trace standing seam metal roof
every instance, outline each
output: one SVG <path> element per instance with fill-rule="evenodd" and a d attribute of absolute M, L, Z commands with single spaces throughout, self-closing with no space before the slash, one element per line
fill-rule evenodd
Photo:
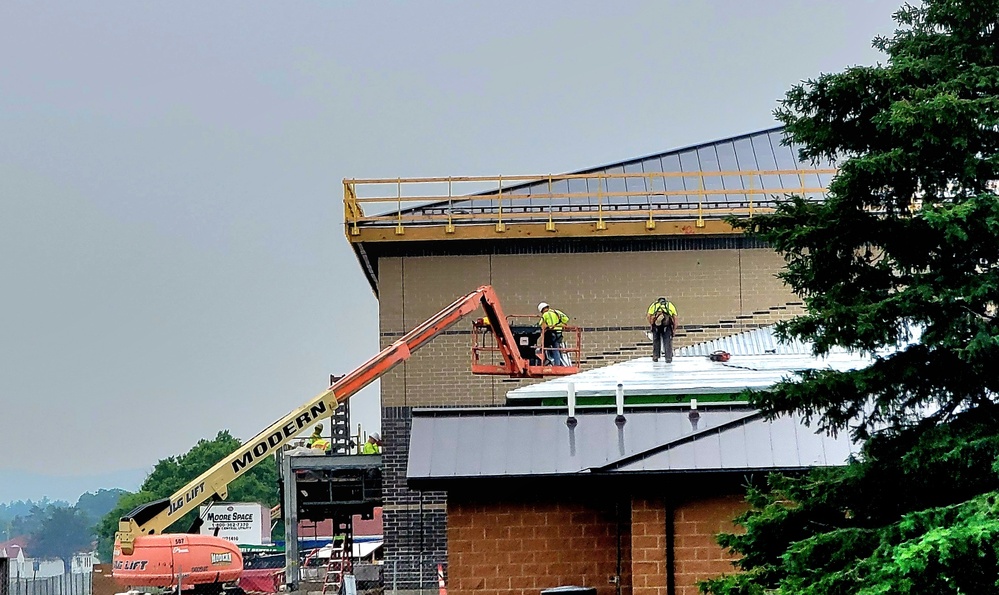
<path fill-rule="evenodd" d="M 618 383 L 622 384 L 626 396 L 689 396 L 739 393 L 746 389 L 764 390 L 785 379 L 793 379 L 804 369 L 830 369 L 844 371 L 863 368 L 872 364 L 875 357 L 890 354 L 905 344 L 918 339 L 918 328 L 908 329 L 909 338 L 895 347 L 886 348 L 874 355 L 854 352 L 841 348 L 834 348 L 825 356 L 814 356 L 812 344 L 800 341 L 780 342 L 775 334 L 773 325 L 678 349 L 672 363 L 654 362 L 647 356 L 514 389 L 507 393 L 507 401 L 513 402 L 546 398 L 566 398 L 568 384 L 573 384 L 577 396 L 614 396 Z M 707 356 L 717 350 L 723 350 L 732 354 L 728 362 L 712 362 Z"/>
<path fill-rule="evenodd" d="M 617 423 L 615 413 L 577 413 L 575 426 L 569 425 L 564 411 L 528 412 L 521 410 L 491 408 L 468 410 L 414 410 L 407 478 L 417 480 L 499 477 L 530 477 L 598 474 L 739 471 L 779 469 L 796 469 L 844 464 L 859 449 L 846 435 L 830 436 L 809 430 L 801 417 L 791 416 L 769 421 L 750 408 L 708 409 L 698 411 L 696 420 L 692 420 L 689 409 L 626 411 L 624 424 Z"/>
<path fill-rule="evenodd" d="M 702 172 L 762 171 L 810 169 L 813 165 L 801 163 L 798 157 L 799 145 L 783 145 L 784 127 L 770 129 L 671 150 L 661 153 L 597 167 L 574 171 L 568 174 L 687 173 L 692 175 L 664 178 L 608 178 L 603 188 L 604 192 L 650 192 L 621 197 L 605 196 L 602 201 L 603 207 L 612 210 L 676 208 L 698 202 L 698 196 L 681 194 L 666 196 L 657 193 L 699 189 L 702 182 L 705 190 L 733 189 L 738 190 L 753 188 L 782 194 L 785 189 L 806 187 L 827 188 L 832 178 L 831 174 L 810 173 L 799 176 L 790 174 L 754 176 L 698 176 Z M 503 187 L 503 212 L 531 212 L 535 210 L 552 208 L 573 210 L 585 202 L 591 207 L 596 205 L 596 179 L 554 180 L 550 187 L 547 179 Z M 499 202 L 478 200 L 474 204 L 457 198 L 402 210 L 406 214 L 490 213 L 497 210 Z M 710 199 L 711 204 L 746 203 L 749 199 L 746 195 L 732 193 L 719 195 Z M 533 194 L 560 194 L 589 192 L 593 195 L 588 199 L 554 199 L 547 197 L 532 201 Z M 771 196 L 759 195 L 754 201 L 757 207 L 774 207 Z M 816 169 L 836 168 L 835 162 L 813 164 Z M 481 194 L 493 194 L 494 189 Z"/>
<path fill-rule="evenodd" d="M 833 436 L 811 430 L 802 415 L 786 415 L 769 421 L 747 406 L 704 404 L 694 416 L 689 404 L 673 406 L 628 406 L 623 425 L 603 406 L 577 407 L 576 425 L 567 425 L 565 409 L 492 408 L 480 410 L 414 410 L 408 466 L 409 479 L 432 480 L 479 477 L 550 476 L 586 474 L 653 473 L 791 469 L 841 465 L 858 452 L 860 446 L 843 433 Z M 822 358 L 812 355 L 812 345 L 798 341 L 779 343 L 771 326 L 681 349 L 672 363 L 656 363 L 645 357 L 509 391 L 508 400 L 565 397 L 570 382 L 577 396 L 610 396 L 620 383 L 626 395 L 683 395 L 714 394 L 766 388 L 805 369 L 857 369 L 871 364 L 873 356 L 836 349 Z M 734 354 L 728 362 L 714 362 L 703 356 L 721 348 Z M 919 337 L 916 329 L 908 334 Z"/>

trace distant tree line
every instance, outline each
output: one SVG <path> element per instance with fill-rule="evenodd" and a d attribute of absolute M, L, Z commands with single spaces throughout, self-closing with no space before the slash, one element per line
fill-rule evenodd
<path fill-rule="evenodd" d="M 168 497 L 236 449 L 242 443 L 224 429 L 211 440 L 202 439 L 185 454 L 159 460 L 136 493 L 120 489 L 102 489 L 95 493 L 85 493 L 73 507 L 63 501 L 21 501 L 0 505 L 0 542 L 20 536 L 27 536 L 26 555 L 37 558 L 57 558 L 63 560 L 68 571 L 74 553 L 94 551 L 95 543 L 100 562 L 110 562 L 119 519 L 137 506 Z M 275 506 L 279 500 L 276 463 L 273 457 L 264 460 L 229 486 L 229 500 L 237 502 L 259 502 L 269 506 Z M 186 532 L 198 514 L 193 511 L 169 528 L 168 532 Z"/>
<path fill-rule="evenodd" d="M 101 489 L 96 492 L 82 494 L 76 504 L 71 506 L 66 501 L 51 501 L 44 497 L 40 502 L 20 501 L 0 505 L 0 542 L 22 536 L 26 537 L 26 555 L 35 558 L 54 558 L 62 560 L 68 571 L 74 553 L 93 551 L 97 535 L 96 531 L 98 523 L 116 504 L 125 491 L 120 489 Z M 16 555 L 9 551 L 7 555 Z"/>

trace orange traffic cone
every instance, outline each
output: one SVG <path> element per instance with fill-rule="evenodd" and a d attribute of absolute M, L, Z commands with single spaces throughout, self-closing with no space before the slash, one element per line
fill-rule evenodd
<path fill-rule="evenodd" d="M 447 595 L 447 591 L 445 585 L 444 577 L 443 572 L 442 565 L 438 563 L 437 574 L 438 572 L 439 591 L 439 595 Z"/>

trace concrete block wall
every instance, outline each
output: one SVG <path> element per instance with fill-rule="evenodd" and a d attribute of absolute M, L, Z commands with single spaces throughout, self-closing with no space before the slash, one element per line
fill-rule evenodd
<path fill-rule="evenodd" d="M 537 595 L 541 590 L 564 585 L 596 587 L 597 595 L 616 595 L 617 587 L 608 579 L 618 575 L 619 525 L 624 533 L 620 538 L 623 560 L 629 560 L 631 543 L 627 519 L 619 524 L 618 514 L 628 515 L 627 505 L 618 509 L 609 499 L 587 501 L 561 494 L 557 502 L 540 498 L 529 501 L 525 499 L 493 500 L 451 498 L 448 512 L 448 540 L 451 547 L 448 581 L 448 595 Z M 622 579 L 622 593 L 630 593 L 630 568 Z"/>
<path fill-rule="evenodd" d="M 717 533 L 735 531 L 731 519 L 748 509 L 743 497 L 736 495 L 703 495 L 694 500 L 672 506 L 664 495 L 635 494 L 630 498 L 619 490 L 617 505 L 613 496 L 582 498 L 571 494 L 546 490 L 547 497 L 475 496 L 453 495 L 448 503 L 449 595 L 536 595 L 543 589 L 564 585 L 591 586 L 601 595 L 618 595 L 618 586 L 609 579 L 620 575 L 620 595 L 667 595 L 672 580 L 675 595 L 697 595 L 697 581 L 733 572 L 732 557 L 715 542 Z M 673 531 L 672 567 L 668 555 L 670 525 Z M 594 494 L 605 490 L 587 490 Z"/>
<path fill-rule="evenodd" d="M 665 499 L 661 497 L 635 497 L 632 502 L 632 546 L 631 573 L 633 585 L 632 595 L 667 595 L 667 586 L 669 569 L 667 565 L 667 513 Z"/>
<path fill-rule="evenodd" d="M 716 535 L 723 532 L 731 533 L 737 531 L 731 520 L 748 510 L 748 505 L 740 494 L 696 499 L 678 506 L 674 509 L 675 577 L 677 595 L 695 595 L 699 593 L 696 582 L 726 573 L 730 574 L 736 571 L 732 563 L 735 559 L 717 544 Z"/>

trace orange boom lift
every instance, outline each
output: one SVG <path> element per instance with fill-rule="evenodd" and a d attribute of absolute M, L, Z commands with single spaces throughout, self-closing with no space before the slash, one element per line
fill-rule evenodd
<path fill-rule="evenodd" d="M 328 389 L 274 423 L 170 497 L 139 506 L 120 519 L 113 553 L 113 577 L 124 586 L 170 588 L 177 585 L 178 576 L 182 575 L 182 588 L 207 593 L 241 593 L 234 583 L 242 573 L 242 556 L 236 545 L 222 538 L 196 534 L 202 522 L 199 518 L 188 534 L 162 533 L 187 513 L 208 500 L 226 500 L 228 485 L 261 461 L 270 456 L 314 422 L 332 415 L 337 406 L 405 360 L 414 352 L 468 315 L 481 308 L 486 316 L 476 322 L 473 338 L 489 332 L 492 337 L 488 347 L 472 342 L 473 373 L 506 375 L 515 378 L 534 378 L 575 373 L 579 370 L 579 328 L 565 327 L 564 332 L 575 339 L 575 344 L 564 348 L 576 365 L 558 366 L 542 365 L 544 358 L 524 357 L 525 342 L 514 335 L 493 288 L 487 284 L 460 298 L 380 352 L 374 357 L 337 381 Z"/>

